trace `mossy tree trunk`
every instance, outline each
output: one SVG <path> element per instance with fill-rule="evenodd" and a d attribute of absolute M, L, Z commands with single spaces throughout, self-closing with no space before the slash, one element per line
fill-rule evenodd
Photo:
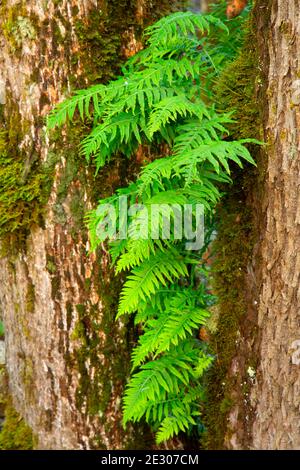
<path fill-rule="evenodd" d="M 44 118 L 54 104 L 73 89 L 107 80 L 116 74 L 123 60 L 139 48 L 143 27 L 174 7 L 175 1 L 124 0 L 120 1 L 74 0 L 4 0 L 0 6 L 0 99 L 1 105 L 0 164 L 0 222 L 2 254 L 0 269 L 0 291 L 1 313 L 5 326 L 6 357 L 10 391 L 14 405 L 37 437 L 38 447 L 46 449 L 125 448 L 146 447 L 142 430 L 136 432 L 131 428 L 124 431 L 121 425 L 121 396 L 130 366 L 129 352 L 133 342 L 132 328 L 127 328 L 128 320 L 115 322 L 116 305 L 120 282 L 110 270 L 105 251 L 88 256 L 88 239 L 83 220 L 84 213 L 103 195 L 107 195 L 124 182 L 130 172 L 127 162 L 119 158 L 95 180 L 93 168 L 88 168 L 78 155 L 78 144 L 86 126 L 78 122 L 49 138 L 45 133 Z"/>
<path fill-rule="evenodd" d="M 300 397 L 299 390 L 300 368 L 299 351 L 300 341 L 299 322 L 300 300 L 300 220 L 299 215 L 300 189 L 299 185 L 300 165 L 300 91 L 299 68 L 300 42 L 300 6 L 298 1 L 280 0 L 256 0 L 254 8 L 250 34 L 240 57 L 226 74 L 231 81 L 228 86 L 226 103 L 233 99 L 238 110 L 238 122 L 234 129 L 238 137 L 262 137 L 266 143 L 265 148 L 257 153 L 258 172 L 237 173 L 235 183 L 221 207 L 218 247 L 220 253 L 215 265 L 216 270 L 215 283 L 220 298 L 219 315 L 219 329 L 212 340 L 218 355 L 217 363 L 210 377 L 210 393 L 207 418 L 209 429 L 207 446 L 211 448 L 252 449 L 300 449 L 299 414 Z"/>

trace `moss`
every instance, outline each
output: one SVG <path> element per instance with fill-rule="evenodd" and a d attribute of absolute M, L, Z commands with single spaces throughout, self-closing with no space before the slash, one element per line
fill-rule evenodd
<path fill-rule="evenodd" d="M 121 37 L 111 25 L 110 16 L 101 9 L 94 9 L 87 20 L 78 20 L 75 24 L 75 29 L 80 45 L 77 53 L 72 55 L 72 65 L 75 67 L 82 63 L 85 76 L 88 76 L 91 82 L 106 81 L 113 77 L 117 72 L 121 64 L 120 51 L 121 41 Z M 110 62 L 112 57 L 114 58 L 114 63 Z"/>
<path fill-rule="evenodd" d="M 229 373 L 233 358 L 238 354 L 238 345 L 241 335 L 241 326 L 247 313 L 247 301 L 245 296 L 247 267 L 250 261 L 257 236 L 252 207 L 248 200 L 257 178 L 257 172 L 255 168 L 246 165 L 244 170 L 234 170 L 232 176 L 233 182 L 217 211 L 217 238 L 213 244 L 214 260 L 212 269 L 213 273 L 213 289 L 218 298 L 218 318 L 217 329 L 211 336 L 210 346 L 216 357 L 214 366 L 207 375 L 207 401 L 204 416 L 204 420 L 207 430 L 202 441 L 203 447 L 211 449 L 220 449 L 224 447 L 224 437 L 228 431 L 228 414 L 234 405 L 233 391 L 237 385 Z M 249 29 L 239 57 L 225 69 L 216 87 L 219 106 L 222 110 L 227 110 L 235 109 L 235 121 L 231 126 L 231 135 L 232 139 L 249 138 L 261 138 L 262 133 L 259 107 L 256 97 L 261 78 L 258 63 L 257 53 L 255 49 L 255 39 Z M 259 153 L 258 148 L 252 147 L 251 152 L 254 157 Z"/>
<path fill-rule="evenodd" d="M 26 312 L 31 313 L 35 312 L 34 311 L 35 305 L 35 287 L 29 277 L 29 282 L 28 282 L 26 295 L 25 304 Z"/>
<path fill-rule="evenodd" d="M 25 398 L 27 403 L 35 404 L 35 392 L 34 369 L 34 363 L 31 357 L 27 357 L 26 355 L 23 359 L 23 363 L 22 378 L 25 394 Z"/>
<path fill-rule="evenodd" d="M 5 114 L 4 135 L 5 158 L 10 158 L 5 169 L 6 174 L 10 174 L 14 192 L 16 200 L 12 202 L 9 191 L 6 211 L 12 219 L 0 226 L 0 237 L 7 237 L 13 243 L 7 251 L 11 251 L 17 238 L 22 246 L 32 224 L 43 224 L 43 211 L 47 202 L 53 180 L 53 168 L 56 163 L 61 164 L 54 207 L 55 223 L 68 225 L 68 231 L 75 239 L 77 231 L 83 231 L 84 191 L 88 190 L 93 201 L 112 193 L 117 186 L 121 186 L 131 174 L 127 162 L 118 157 L 95 178 L 92 166 L 87 172 L 87 165 L 78 152 L 78 144 L 90 128 L 91 123 L 83 124 L 78 120 L 66 128 L 66 140 L 61 139 L 61 130 L 53 133 L 51 138 L 55 151 L 49 154 L 47 166 L 43 166 L 35 155 L 33 161 L 28 162 L 25 181 L 22 177 L 28 156 L 27 152 L 16 151 L 18 145 L 29 132 L 29 123 L 24 123 L 19 128 L 20 116 L 8 96 Z M 119 435 L 127 448 L 143 448 L 143 432 L 137 432 L 138 438 L 128 431 L 124 434 L 120 421 L 113 425 L 106 415 L 117 412 L 115 398 L 121 396 L 130 369 L 130 349 L 135 340 L 133 326 L 127 319 L 121 327 L 115 320 L 120 282 L 108 268 L 106 272 L 97 265 L 90 278 L 96 279 L 97 296 L 101 299 L 101 314 L 98 305 L 91 305 L 90 296 L 91 279 L 87 279 L 83 287 L 86 297 L 82 299 L 82 304 L 74 305 L 66 303 L 68 329 L 72 327 L 76 316 L 77 320 L 71 336 L 77 348 L 75 352 L 66 354 L 66 364 L 71 368 L 77 367 L 81 379 L 76 394 L 77 407 L 83 414 L 99 416 L 101 425 L 109 436 Z M 73 89 L 108 80 L 117 75 L 128 51 L 124 47 L 128 41 L 128 33 L 134 30 L 136 39 L 141 39 L 143 27 L 167 12 L 178 3 L 167 0 L 155 0 L 144 5 L 143 18 L 138 17 L 137 2 L 111 0 L 101 2 L 101 8 L 91 7 L 87 20 L 75 20 L 75 29 L 79 42 L 78 52 L 68 57 L 73 33 L 67 20 L 56 9 L 53 21 L 47 20 L 40 26 L 39 36 L 40 56 L 44 55 L 47 46 L 44 33 L 52 31 L 53 42 L 51 47 L 53 55 L 49 60 L 49 69 L 55 60 L 57 51 L 63 46 L 69 73 L 68 80 L 61 84 L 68 91 L 70 83 Z M 60 300 L 60 281 L 54 257 L 47 256 L 46 267 L 51 276 L 52 299 Z M 39 67 L 32 71 L 30 82 L 40 82 Z M 99 436 L 90 444 L 94 448 L 106 448 Z M 15 21 L 14 13 L 10 12 L 12 20 L 7 26 L 7 38 L 12 36 L 12 26 Z M 33 370 L 28 365 L 25 380 L 30 384 Z M 47 104 L 47 96 L 42 96 L 40 106 Z M 34 292 L 28 292 L 30 309 Z M 50 429 L 53 418 L 49 410 L 48 423 Z M 30 21 L 35 31 L 39 28 L 31 17 Z M 17 171 L 13 168 L 16 161 L 19 165 Z M 31 182 L 30 194 L 25 192 Z M 2 17 L 7 19 L 5 9 Z"/>
<path fill-rule="evenodd" d="M 246 314 L 247 310 L 246 300 L 244 295 L 246 268 L 251 256 L 255 238 L 255 233 L 250 209 L 246 207 L 245 198 L 238 184 L 224 200 L 218 211 L 219 222 L 218 227 L 218 237 L 213 246 L 216 256 L 213 266 L 213 289 L 218 298 L 219 319 L 216 333 L 211 336 L 211 347 L 213 352 L 218 354 L 215 363 L 207 377 L 207 390 L 208 400 L 205 412 L 205 421 L 209 431 L 204 440 L 205 446 L 214 449 L 222 448 L 224 436 L 227 429 L 227 416 L 233 404 L 231 395 L 233 384 L 228 374 L 233 358 L 237 352 L 237 345 L 240 335 L 240 323 Z"/>
<path fill-rule="evenodd" d="M 79 42 L 80 46 L 77 53 L 73 54 L 72 59 L 72 65 L 77 67 L 81 63 L 81 68 L 84 72 L 84 76 L 80 79 L 88 77 L 89 83 L 100 82 L 106 82 L 117 75 L 125 58 L 125 51 L 124 42 L 130 30 L 134 30 L 135 37 L 137 41 L 141 40 L 144 26 L 155 19 L 157 19 L 170 11 L 170 0 L 153 1 L 149 6 L 144 5 L 143 20 L 139 17 L 137 10 L 137 2 L 124 0 L 111 0 L 102 2 L 101 6 L 91 10 L 89 16 L 86 20 L 79 20 L 75 22 L 75 29 Z M 174 10 L 180 2 L 175 1 L 172 6 Z"/>
<path fill-rule="evenodd" d="M 90 278 L 86 278 L 84 282 L 84 288 L 87 293 L 90 291 L 91 285 L 91 280 Z"/>
<path fill-rule="evenodd" d="M 60 275 L 56 275 L 52 277 L 51 278 L 51 296 L 53 300 L 59 300 L 60 296 L 61 298 L 60 289 L 60 283 L 61 285 L 60 279 Z"/>
<path fill-rule="evenodd" d="M 51 274 L 55 274 L 57 271 L 57 267 L 55 263 L 55 257 L 52 256 L 48 254 L 46 256 L 46 267 L 47 271 Z"/>
<path fill-rule="evenodd" d="M 29 162 L 24 153 L 18 149 L 22 136 L 26 134 L 26 123 L 22 126 L 19 125 L 20 121 L 20 117 L 16 109 L 12 108 L 8 122 L 0 125 L 0 237 L 3 241 L 2 246 L 3 254 L 12 253 L 18 249 L 24 242 L 30 226 L 34 224 L 40 225 L 44 208 L 50 192 L 50 180 L 52 180 L 50 168 L 42 165 L 35 161 Z"/>
<path fill-rule="evenodd" d="M 71 303 L 69 302 L 68 301 L 66 305 L 67 317 L 67 329 L 70 330 L 73 318 L 73 307 Z"/>
<path fill-rule="evenodd" d="M 227 397 L 220 402 L 220 413 L 223 415 L 228 413 L 232 407 L 234 402 L 233 401 L 233 400 Z"/>
<path fill-rule="evenodd" d="M 255 48 L 255 39 L 249 25 L 247 27 L 245 42 L 247 50 L 243 48 L 241 54 L 231 63 L 224 69 L 218 82 L 215 89 L 217 96 L 217 102 L 221 111 L 227 111 L 229 110 L 234 112 L 233 118 L 235 122 L 230 127 L 232 137 L 237 139 L 244 138 L 258 138 L 262 132 L 262 125 L 259 116 L 259 107 L 256 97 L 256 90 L 260 85 L 261 77 L 256 49 Z"/>
<path fill-rule="evenodd" d="M 71 337 L 73 341 L 78 341 L 78 346 L 74 355 L 76 366 L 80 374 L 80 384 L 76 393 L 77 406 L 81 411 L 90 415 L 98 415 L 103 427 L 108 426 L 106 414 L 116 396 L 120 396 L 124 381 L 129 371 L 130 359 L 126 339 L 127 335 L 126 330 L 127 326 L 125 323 L 121 333 L 115 320 L 117 296 L 120 286 L 120 280 L 109 277 L 109 283 L 100 277 L 98 294 L 101 299 L 102 310 L 99 318 L 98 306 L 80 304 L 75 306 L 78 318 Z M 102 441 L 97 439 L 90 444 L 95 448 L 106 448 Z M 112 429 L 107 429 L 107 435 L 113 433 Z M 118 431 L 121 432 L 121 424 L 117 423 Z M 120 344 L 120 336 L 124 339 Z"/>
<path fill-rule="evenodd" d="M 34 437 L 31 429 L 13 407 L 10 399 L 8 399 L 5 408 L 5 420 L 2 429 L 0 433 L 0 450 L 30 450 L 34 448 L 36 441 Z"/>

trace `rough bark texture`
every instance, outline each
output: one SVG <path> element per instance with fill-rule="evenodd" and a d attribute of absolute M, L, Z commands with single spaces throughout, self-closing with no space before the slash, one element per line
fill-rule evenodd
<path fill-rule="evenodd" d="M 142 431 L 136 433 L 130 428 L 125 432 L 121 425 L 121 396 L 128 372 L 130 346 L 133 340 L 126 327 L 127 321 L 115 323 L 116 297 L 120 282 L 109 269 L 107 256 L 103 252 L 91 256 L 87 255 L 88 241 L 82 218 L 98 197 L 111 191 L 126 177 L 126 164 L 118 160 L 94 182 L 93 169 L 88 169 L 78 157 L 78 142 L 84 129 L 79 123 L 50 141 L 45 134 L 43 118 L 54 104 L 73 88 L 108 79 L 116 72 L 122 60 L 140 47 L 139 36 L 144 24 L 165 13 L 173 2 L 70 0 L 29 1 L 7 0 L 0 4 L 0 77 L 1 127 L 8 137 L 8 148 L 13 159 L 21 156 L 23 168 L 21 185 L 27 184 L 30 173 L 42 170 L 46 175 L 40 188 L 48 199 L 43 216 L 24 227 L 24 211 L 30 216 L 39 204 L 39 199 L 23 202 L 22 236 L 15 230 L 13 236 L 8 232 L 5 242 L 5 254 L 0 263 L 0 306 L 5 325 L 6 359 L 10 391 L 15 406 L 31 427 L 38 440 L 38 448 L 47 449 L 123 448 L 144 446 Z M 12 251 L 17 239 L 20 243 L 19 251 Z M 17 204 L 12 204 L 12 211 L 16 211 Z M 98 185 L 97 194 L 92 188 Z"/>
<path fill-rule="evenodd" d="M 239 336 L 237 340 L 237 352 L 231 363 L 228 375 L 231 379 L 230 404 L 235 403 L 228 415 L 227 430 L 225 434 L 225 447 L 233 449 L 300 449 L 300 386 L 299 353 L 300 269 L 300 229 L 299 206 L 300 142 L 299 124 L 300 120 L 300 88 L 298 59 L 300 52 L 299 28 L 300 22 L 300 5 L 298 1 L 278 0 L 270 2 L 261 0 L 256 2 L 253 23 L 256 36 L 260 73 L 258 92 L 264 139 L 268 145 L 258 160 L 258 176 L 252 180 L 250 191 L 246 187 L 246 203 L 252 212 L 252 225 L 257 233 L 252 255 L 247 263 L 243 286 L 246 309 L 240 321 Z"/>
<path fill-rule="evenodd" d="M 34 197 L 12 201 L 13 222 L 2 242 L 5 254 L 0 263 L 0 294 L 1 316 L 5 321 L 6 362 L 10 390 L 15 406 L 38 437 L 38 447 L 50 449 L 119 448 L 150 447 L 142 431 L 122 430 L 120 399 L 128 372 L 129 352 L 133 339 L 125 323 L 114 321 L 120 279 L 114 279 L 105 252 L 87 256 L 88 240 L 81 215 L 102 195 L 106 195 L 125 180 L 128 173 L 127 163 L 119 159 L 100 175 L 95 185 L 93 170 L 86 167 L 77 155 L 78 142 L 85 129 L 79 122 L 50 139 L 45 136 L 43 118 L 56 101 L 72 89 L 108 79 L 116 72 L 122 60 L 140 47 L 139 36 L 144 22 L 157 17 L 158 11 L 165 12 L 172 2 L 69 0 L 30 1 L 6 0 L 0 3 L 0 120 L 0 153 L 6 145 L 10 155 L 23 166 L 16 182 L 16 192 L 25 187 Z M 220 331 L 217 341 L 217 354 L 231 341 L 236 354 L 215 369 L 227 368 L 224 384 L 219 382 L 217 394 L 222 397 L 221 406 L 208 408 L 208 413 L 223 413 L 228 419 L 222 437 L 213 442 L 214 447 L 268 449 L 300 449 L 299 410 L 299 328 L 300 218 L 299 214 L 300 88 L 298 59 L 300 52 L 300 5 L 298 0 L 257 0 L 254 19 L 263 85 L 258 87 L 265 138 L 269 144 L 259 163 L 259 176 L 243 196 L 233 194 L 237 205 L 229 210 L 230 230 L 223 239 L 224 254 L 231 265 L 227 273 L 225 299 L 228 306 L 240 310 L 236 318 L 230 317 L 226 329 Z M 254 226 L 258 232 L 254 250 L 251 243 L 245 256 L 244 243 Z M 41 202 L 43 198 L 48 201 L 41 218 Z M 252 220 L 249 228 L 246 221 L 252 210 Z M 11 164 L 2 168 L 10 174 Z M 241 210 L 243 204 L 248 206 L 248 213 Z M 36 186 L 43 197 L 36 196 Z M 240 248 L 236 259 L 233 251 Z M 40 177 L 32 181 L 32 174 Z M 18 243 L 18 250 L 11 249 Z"/>
<path fill-rule="evenodd" d="M 260 331 L 260 359 L 256 384 L 251 393 L 251 398 L 256 410 L 253 426 L 253 449 L 300 449 L 300 371 L 295 349 L 299 348 L 300 302 L 300 190 L 299 182 L 300 168 L 300 91 L 299 68 L 300 42 L 300 1 L 277 0 L 270 2 L 267 29 L 262 24 L 259 33 L 264 37 L 265 57 L 269 57 L 269 66 L 267 80 L 267 111 L 265 117 L 265 137 L 269 145 L 265 184 L 265 215 L 262 238 L 261 286 L 258 292 L 258 324 Z M 258 10 L 267 8 L 266 2 L 260 1 L 257 6 Z"/>
<path fill-rule="evenodd" d="M 207 410 L 208 436 L 206 448 L 250 449 L 300 449 L 300 362 L 299 358 L 300 264 L 299 185 L 300 163 L 300 91 L 299 66 L 300 42 L 299 38 L 300 12 L 300 1 L 276 0 L 256 0 L 248 34 L 241 55 L 225 73 L 221 100 L 238 110 L 237 123 L 233 128 L 234 138 L 256 137 L 264 139 L 268 145 L 262 150 L 252 149 L 258 164 L 257 171 L 237 172 L 234 176 L 234 184 L 227 197 L 223 200 L 219 215 L 221 219 L 216 247 L 219 254 L 215 264 L 215 282 L 220 301 L 218 311 L 219 318 L 218 329 L 213 339 L 213 346 L 219 357 L 209 379 L 209 397 Z"/>

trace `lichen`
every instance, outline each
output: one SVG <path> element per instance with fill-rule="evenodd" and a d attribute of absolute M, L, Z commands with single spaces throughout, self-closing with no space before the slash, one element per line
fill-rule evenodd
<path fill-rule="evenodd" d="M 13 5 L 8 6 L 6 1 L 1 2 L 0 15 L 2 19 L 2 28 L 3 34 L 13 54 L 20 56 L 24 42 L 33 41 L 37 35 L 35 24 L 37 23 L 35 15 L 28 15 L 26 8 L 26 2 L 22 0 Z"/>

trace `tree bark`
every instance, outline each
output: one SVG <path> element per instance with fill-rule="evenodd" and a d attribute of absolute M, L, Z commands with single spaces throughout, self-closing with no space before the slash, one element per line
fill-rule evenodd
<path fill-rule="evenodd" d="M 300 87 L 298 58 L 300 54 L 300 5 L 298 1 L 276 0 L 267 7 L 266 2 L 257 2 L 256 13 L 263 12 L 268 18 L 268 29 L 261 21 L 258 32 L 264 40 L 264 59 L 269 58 L 269 65 L 267 73 L 266 108 L 264 120 L 265 139 L 268 144 L 266 174 L 264 185 L 264 206 L 261 245 L 261 281 L 257 296 L 258 306 L 258 320 L 260 348 L 260 361 L 255 385 L 251 393 L 251 399 L 255 407 L 255 415 L 252 431 L 253 449 L 300 449 L 300 371 L 295 349 L 299 348 L 300 302 L 300 190 L 299 182 L 300 164 Z"/>
<path fill-rule="evenodd" d="M 120 280 L 110 271 L 105 251 L 88 256 L 88 239 L 81 216 L 102 196 L 108 194 L 123 183 L 134 169 L 119 158 L 95 180 L 91 169 L 78 158 L 78 143 L 86 128 L 79 122 L 50 139 L 45 133 L 43 118 L 54 104 L 73 89 L 107 80 L 117 72 L 122 60 L 141 47 L 140 36 L 143 25 L 167 11 L 173 2 L 70 0 L 29 1 L 5 0 L 0 4 L 0 103 L 1 131 L 6 135 L 9 155 L 23 166 L 15 185 L 20 198 L 11 204 L 12 218 L 18 227 L 1 238 L 4 255 L 0 262 L 0 306 L 5 325 L 6 360 L 10 391 L 15 406 L 31 427 L 38 440 L 37 447 L 45 449 L 126 448 L 150 448 L 152 440 L 144 430 L 121 429 L 121 396 L 129 371 L 129 353 L 134 339 L 127 322 L 114 322 Z M 222 412 L 226 409 L 226 428 L 214 446 L 235 449 L 300 449 L 299 391 L 300 229 L 299 203 L 300 143 L 300 85 L 297 59 L 300 53 L 300 2 L 256 0 L 253 23 L 263 82 L 257 84 L 264 136 L 267 145 L 258 161 L 258 176 L 241 199 L 250 210 L 242 216 L 241 203 L 233 218 L 235 230 L 250 211 L 257 236 L 253 250 L 241 266 L 233 256 L 231 268 L 239 278 L 238 295 L 231 300 L 233 307 L 243 297 L 243 314 L 229 326 L 234 332 L 235 353 L 229 362 L 224 388 L 229 387 L 228 396 L 218 389 L 215 394 L 222 397 Z M 218 354 L 231 339 L 221 333 L 216 341 Z M 227 281 L 226 302 L 233 285 L 230 275 Z M 233 243 L 231 234 L 224 249 L 227 254 Z M 37 185 L 43 197 L 37 196 L 33 184 Z M 14 166 L 11 162 L 4 170 L 9 173 Z M 241 243 L 238 230 L 235 243 Z"/>
<path fill-rule="evenodd" d="M 221 268 L 218 276 L 224 279 L 220 291 L 220 317 L 223 324 L 231 310 L 241 310 L 234 320 L 229 317 L 229 328 L 217 334 L 216 347 L 220 361 L 224 360 L 224 350 L 231 341 L 235 351 L 229 363 L 223 382 L 214 390 L 218 412 L 225 415 L 225 431 L 217 439 L 214 435 L 209 445 L 232 449 L 300 449 L 300 443 L 300 372 L 299 368 L 300 250 L 299 176 L 300 172 L 300 87 L 298 58 L 300 53 L 300 5 L 298 1 L 278 0 L 271 1 L 257 0 L 254 8 L 251 28 L 254 32 L 250 49 L 254 46 L 258 56 L 256 81 L 255 85 L 265 148 L 257 154 L 258 170 L 255 177 L 241 175 L 231 191 L 235 209 L 229 206 L 220 214 L 227 219 L 227 232 L 221 234 L 226 261 L 230 268 L 226 267 L 221 255 Z M 248 245 L 254 232 L 255 240 L 251 253 L 245 256 Z M 246 120 L 249 107 L 241 110 L 241 123 Z M 248 49 L 242 52 L 242 60 L 247 60 Z M 245 229 L 239 232 L 241 223 L 245 224 Z M 247 77 L 244 77 L 246 85 L 244 90 L 247 94 Z M 218 365 L 216 371 L 220 372 L 223 365 Z"/>
<path fill-rule="evenodd" d="M 88 239 L 82 216 L 102 195 L 110 193 L 126 178 L 127 164 L 118 159 L 95 180 L 92 172 L 78 156 L 78 144 L 85 128 L 79 122 L 50 140 L 45 131 L 44 118 L 55 103 L 72 90 L 95 82 L 106 81 L 117 72 L 122 61 L 141 47 L 140 37 L 143 26 L 167 12 L 173 2 L 70 0 L 54 1 L 4 0 L 0 6 L 0 76 L 1 128 L 8 136 L 7 144 L 11 155 L 22 162 L 21 188 L 25 187 L 33 174 L 39 170 L 44 176 L 38 190 L 43 191 L 49 202 L 42 208 L 38 197 L 23 201 L 21 196 L 11 207 L 15 217 L 18 207 L 23 207 L 17 220 L 22 227 L 22 234 L 17 230 L 5 235 L 2 245 L 5 254 L 0 263 L 0 304 L 5 326 L 6 360 L 10 391 L 15 406 L 31 427 L 38 440 L 38 448 L 46 449 L 125 448 L 137 448 L 145 445 L 143 431 L 135 432 L 131 426 L 124 432 L 121 423 L 121 395 L 129 372 L 132 335 L 126 327 L 129 320 L 115 322 L 116 301 L 120 280 L 114 278 L 108 264 L 108 258 L 104 251 L 88 255 Z M 24 219 L 36 212 L 40 215 L 26 226 Z M 20 248 L 15 251 L 16 240 Z"/>

